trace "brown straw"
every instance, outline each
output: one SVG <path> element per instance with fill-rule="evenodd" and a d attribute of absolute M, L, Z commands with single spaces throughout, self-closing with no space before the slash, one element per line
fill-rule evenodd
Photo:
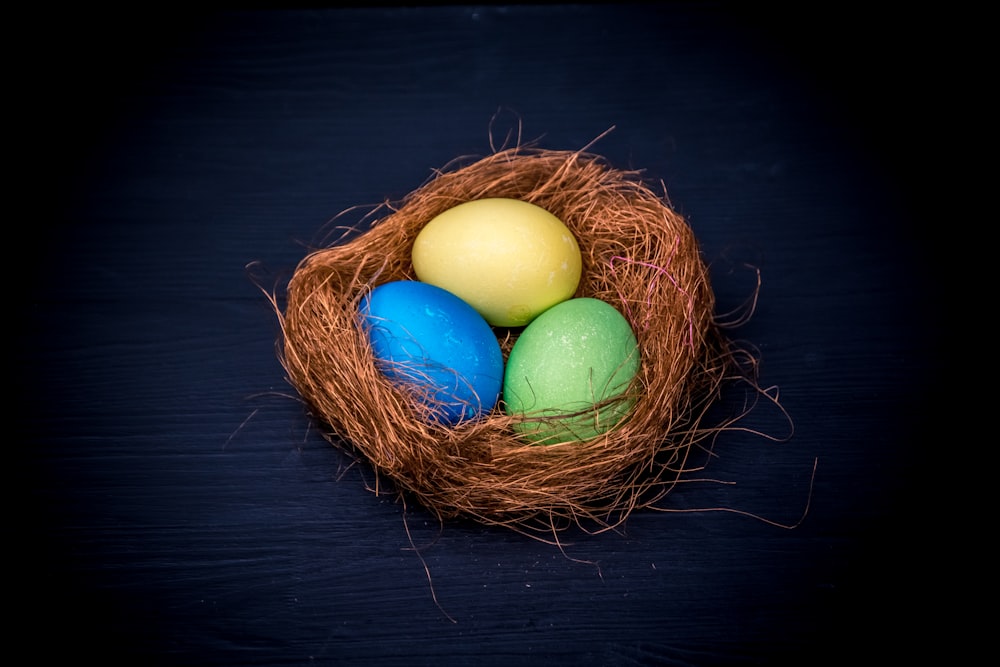
<path fill-rule="evenodd" d="M 714 296 L 696 238 L 685 220 L 633 173 L 612 168 L 599 155 L 516 146 L 468 163 L 442 169 L 364 232 L 346 242 L 310 252 L 300 263 L 288 284 L 285 313 L 279 315 L 284 341 L 280 356 L 290 381 L 328 432 L 330 441 L 366 458 L 378 476 L 391 479 L 397 490 L 415 499 L 442 520 L 460 515 L 533 534 L 552 533 L 571 525 L 599 531 L 618 525 L 635 509 L 652 505 L 695 468 L 688 457 L 696 445 L 701 448 L 726 425 L 702 425 L 705 413 L 727 379 L 745 374 L 714 316 Z M 484 419 L 451 427 L 425 418 L 426 406 L 381 374 L 357 318 L 357 302 L 373 287 L 392 280 L 415 279 L 410 253 L 416 235 L 430 219 L 459 203 L 488 197 L 518 198 L 538 205 L 555 214 L 574 232 L 582 252 L 583 274 L 576 296 L 598 297 L 619 309 L 632 325 L 640 346 L 642 366 L 629 392 L 636 402 L 629 419 L 614 430 L 589 441 L 542 446 L 519 440 L 500 404 Z M 518 329 L 495 329 L 506 358 Z"/>

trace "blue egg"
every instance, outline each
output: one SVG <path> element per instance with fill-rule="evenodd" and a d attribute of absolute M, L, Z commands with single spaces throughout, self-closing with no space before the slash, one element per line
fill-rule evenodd
<path fill-rule="evenodd" d="M 432 418 L 450 425 L 481 416 L 491 411 L 498 401 L 503 377 L 503 357 L 497 338 L 487 321 L 468 303 L 446 290 L 427 283 L 405 280 L 386 283 L 374 288 L 359 304 L 359 313 L 380 370 L 393 381 L 417 389 L 417 393 L 432 410 Z"/>

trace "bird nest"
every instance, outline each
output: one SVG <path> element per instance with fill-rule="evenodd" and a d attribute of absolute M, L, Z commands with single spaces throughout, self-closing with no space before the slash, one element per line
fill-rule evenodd
<path fill-rule="evenodd" d="M 715 298 L 699 245 L 687 221 L 633 172 L 613 168 L 600 156 L 585 152 L 516 147 L 437 171 L 434 176 L 352 239 L 309 252 L 296 268 L 287 286 L 287 304 L 279 318 L 284 342 L 278 353 L 291 381 L 333 443 L 365 458 L 380 478 L 389 478 L 398 492 L 416 500 L 442 520 L 458 516 L 526 531 L 554 531 L 572 525 L 598 530 L 620 524 L 633 510 L 654 504 L 696 467 L 691 452 L 710 448 L 708 441 L 726 424 L 706 424 L 706 413 L 727 379 L 747 375 L 715 315 Z M 627 420 L 612 430 L 587 441 L 538 446 L 519 437 L 513 426 L 519 417 L 506 414 L 501 403 L 481 419 L 449 425 L 427 418 L 426 404 L 380 372 L 358 315 L 358 302 L 374 287 L 393 280 L 416 280 L 410 254 L 417 234 L 434 217 L 459 203 L 490 197 L 515 198 L 536 204 L 557 216 L 576 236 L 582 255 L 582 276 L 575 296 L 600 299 L 616 307 L 630 323 L 638 341 L 642 365 L 623 399 L 635 402 Z M 521 330 L 494 327 L 505 359 Z"/>

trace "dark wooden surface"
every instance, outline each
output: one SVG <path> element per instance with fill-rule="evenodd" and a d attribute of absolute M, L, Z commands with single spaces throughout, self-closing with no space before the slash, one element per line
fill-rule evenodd
<path fill-rule="evenodd" d="M 501 6 L 70 16 L 38 34 L 54 55 L 24 90 L 32 157 L 17 166 L 46 188 L 28 206 L 30 243 L 8 243 L 9 260 L 28 264 L 11 282 L 25 302 L 14 333 L 16 450 L 27 453 L 10 480 L 28 492 L 10 507 L 24 524 L 23 616 L 35 653 L 45 658 L 133 658 L 136 665 L 370 664 L 375 665 L 730 665 L 859 656 L 901 658 L 918 649 L 926 615 L 908 573 L 922 557 L 911 508 L 924 439 L 935 426 L 928 397 L 939 373 L 937 321 L 920 306 L 936 292 L 917 226 L 921 179 L 896 119 L 913 99 L 917 53 L 871 20 L 827 19 L 827 32 L 793 14 L 790 24 L 712 4 L 660 6 Z M 512 131 L 547 148 L 578 149 L 614 126 L 592 149 L 667 186 L 672 203 L 694 227 L 711 267 L 721 311 L 740 305 L 754 283 L 742 261 L 761 268 L 760 308 L 737 335 L 760 347 L 762 383 L 775 386 L 796 430 L 786 443 L 734 432 L 720 438 L 707 476 L 727 482 L 684 485 L 661 503 L 665 509 L 729 507 L 782 523 L 796 523 L 812 493 L 809 514 L 795 530 L 729 512 L 635 513 L 621 533 L 565 535 L 564 551 L 507 531 L 459 521 L 439 526 L 420 508 L 365 489 L 373 475 L 322 439 L 287 384 L 275 354 L 277 323 L 258 285 L 279 285 L 337 212 L 404 196 L 455 156 L 488 153 L 491 122 L 496 142 Z M 789 427 L 779 410 L 762 406 L 748 425 L 779 436 Z"/>

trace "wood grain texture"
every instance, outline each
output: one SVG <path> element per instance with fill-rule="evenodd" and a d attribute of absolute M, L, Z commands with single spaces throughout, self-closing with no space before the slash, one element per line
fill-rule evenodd
<path fill-rule="evenodd" d="M 160 17 L 169 30 L 146 33 L 151 17 L 128 16 L 137 31 L 115 32 L 101 15 L 73 15 L 73 31 L 53 29 L 62 65 L 32 84 L 72 103 L 58 123 L 39 118 L 39 135 L 59 159 L 35 157 L 53 194 L 36 203 L 44 225 L 26 227 L 45 250 L 26 270 L 15 404 L 27 471 L 25 622 L 42 657 L 127 658 L 149 665 L 736 665 L 847 656 L 906 656 L 921 625 L 920 599 L 900 569 L 918 557 L 912 512 L 923 439 L 936 428 L 926 398 L 940 375 L 937 324 L 920 313 L 934 286 L 923 269 L 926 249 L 914 233 L 913 175 L 889 119 L 907 92 L 904 80 L 863 103 L 851 95 L 881 61 L 825 63 L 826 42 L 810 32 L 787 34 L 725 5 L 608 6 L 587 4 L 230 12 Z M 565 550 L 473 523 L 436 524 L 419 508 L 371 491 L 373 473 L 324 441 L 287 384 L 275 356 L 276 322 L 257 284 L 277 286 L 340 211 L 402 197 L 454 157 L 489 152 L 489 125 L 499 142 L 509 130 L 549 148 L 578 149 L 614 125 L 593 150 L 664 183 L 674 206 L 691 221 L 711 265 L 721 311 L 739 306 L 754 283 L 745 262 L 761 268 L 759 310 L 737 334 L 760 348 L 763 383 L 776 385 L 796 430 L 786 443 L 734 432 L 720 438 L 705 481 L 680 487 L 663 502 L 664 509 L 731 508 L 794 524 L 809 498 L 813 462 L 818 462 L 808 518 L 794 531 L 728 512 L 640 512 L 621 534 L 567 535 Z M 781 411 L 763 406 L 748 425 L 783 436 L 789 427 Z M 876 25 L 855 32 L 853 55 L 870 58 Z"/>

